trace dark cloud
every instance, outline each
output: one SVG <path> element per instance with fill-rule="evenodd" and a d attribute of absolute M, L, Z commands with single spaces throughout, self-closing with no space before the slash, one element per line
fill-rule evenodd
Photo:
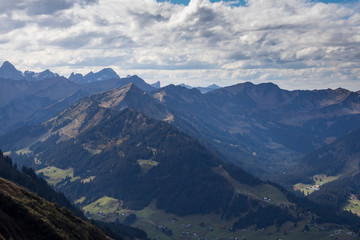
<path fill-rule="evenodd" d="M 36 22 L 37 23 L 39 27 L 45 27 L 53 29 L 60 28 L 69 28 L 72 26 L 76 25 L 76 20 L 75 20 L 70 17 L 62 15 L 56 14 L 53 15 L 55 16 L 50 16 L 41 19 Z"/>
<path fill-rule="evenodd" d="M 98 33 L 94 32 L 88 32 L 84 33 L 79 33 L 76 35 L 71 35 L 67 37 L 48 42 L 48 44 L 62 47 L 66 49 L 76 49 L 84 47 L 89 44 L 89 43 L 95 39 L 101 39 L 102 35 Z"/>
<path fill-rule="evenodd" d="M 157 22 L 161 22 L 169 20 L 168 19 L 168 18 L 163 16 L 160 14 L 153 14 L 149 12 L 136 12 L 130 9 L 128 9 L 128 14 L 132 16 L 134 21 L 137 22 L 138 27 L 141 28 L 151 25 Z"/>
<path fill-rule="evenodd" d="M 235 50 L 229 54 L 228 58 L 232 60 L 248 60 L 251 58 L 245 53 L 243 52 L 245 51 Z"/>
<path fill-rule="evenodd" d="M 21 1 L 13 0 L 15 1 L 9 1 L 4 0 L 0 1 L 0 13 L 7 13 L 15 9 L 24 9 L 24 6 L 22 6 Z"/>
<path fill-rule="evenodd" d="M 0 12 L 9 12 L 15 10 L 24 10 L 30 15 L 43 15 L 41 14 L 49 15 L 62 10 L 68 9 L 72 7 L 76 4 L 85 5 L 97 3 L 99 2 L 96 0 L 20 0 L 8 1 L 4 0 L 0 2 Z"/>
<path fill-rule="evenodd" d="M 0 17 L 0 34 L 2 34 L 7 33 L 20 28 L 24 27 L 26 25 L 25 22 L 21 21 L 13 20 L 8 18 Z"/>
<path fill-rule="evenodd" d="M 208 24 L 215 20 L 217 17 L 217 15 L 215 11 L 208 7 L 199 7 L 193 14 L 189 15 L 189 19 L 196 19 L 199 25 L 200 24 Z"/>
<path fill-rule="evenodd" d="M 62 0 L 36 0 L 27 6 L 26 10 L 29 15 L 37 15 L 44 14 L 49 15 L 61 10 L 69 9 L 70 8 L 74 5 L 74 1 Z"/>
<path fill-rule="evenodd" d="M 126 36 L 121 35 L 117 35 L 114 33 L 111 34 L 103 37 L 103 45 L 104 47 L 108 47 L 114 49 L 120 48 L 124 49 L 136 46 L 134 41 L 130 38 Z"/>

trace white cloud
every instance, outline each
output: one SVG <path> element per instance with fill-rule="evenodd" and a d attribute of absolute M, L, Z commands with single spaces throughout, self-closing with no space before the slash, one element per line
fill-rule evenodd
<path fill-rule="evenodd" d="M 223 2 L 212 3 L 207 0 L 192 0 L 188 6 L 173 5 L 168 2 L 159 3 L 154 0 L 107 0 L 91 1 L 79 0 L 75 1 L 63 0 L 19 0 L 12 2 L 0 1 L 0 30 L 0 60 L 9 60 L 21 69 L 39 69 L 49 68 L 67 76 L 72 71 L 85 72 L 111 66 L 121 74 L 138 74 L 150 83 L 160 79 L 164 84 L 182 82 L 194 85 L 208 85 L 213 83 L 228 85 L 243 81 L 273 81 L 286 88 L 321 88 L 342 86 L 356 90 L 360 89 L 360 4 L 346 5 L 315 3 L 308 0 L 249 0 L 247 5 L 235 7 Z"/>

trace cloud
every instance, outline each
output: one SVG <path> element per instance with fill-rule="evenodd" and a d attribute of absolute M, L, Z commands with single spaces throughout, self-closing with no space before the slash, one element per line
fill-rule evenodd
<path fill-rule="evenodd" d="M 97 0 L 41 0 L 16 0 L 12 1 L 0 1 L 0 12 L 4 13 L 8 13 L 12 11 L 19 10 L 24 10 L 27 14 L 31 15 L 52 14 L 58 11 L 68 9 L 72 7 L 76 4 L 82 5 L 82 6 L 90 4 L 97 3 Z"/>
<path fill-rule="evenodd" d="M 113 67 L 121 74 L 138 74 L 150 82 L 160 79 L 166 84 L 172 82 L 205 85 L 213 83 L 228 85 L 243 81 L 273 81 L 284 87 L 293 88 L 332 87 L 336 85 L 358 90 L 360 71 L 360 3 L 347 4 L 328 4 L 306 0 L 249 0 L 243 5 L 235 5 L 220 1 L 212 3 L 207 0 L 191 0 L 188 6 L 174 4 L 152 0 L 101 0 L 97 1 L 71 0 L 19 0 L 15 1 L 0 1 L 0 18 L 1 22 L 0 41 L 0 55 L 4 60 L 8 60 L 21 68 L 32 69 L 39 67 L 54 69 L 65 75 L 73 71 L 85 72 L 103 67 Z"/>

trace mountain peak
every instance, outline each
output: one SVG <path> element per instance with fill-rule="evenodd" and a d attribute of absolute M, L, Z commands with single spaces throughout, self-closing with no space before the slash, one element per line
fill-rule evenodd
<path fill-rule="evenodd" d="M 118 74 L 111 68 L 105 68 L 97 72 L 95 72 L 91 71 L 87 74 L 84 76 L 81 74 L 76 73 L 72 73 L 69 78 L 69 80 L 80 84 L 84 84 L 94 82 L 112 79 L 116 78 L 120 78 Z"/>
<path fill-rule="evenodd" d="M 2 68 L 11 68 L 15 69 L 14 65 L 12 64 L 8 61 L 4 61 L 1 67 Z"/>
<path fill-rule="evenodd" d="M 102 93 L 96 94 L 98 96 L 99 104 L 97 104 L 101 107 L 107 108 L 111 108 L 121 110 L 128 107 L 132 105 L 133 102 L 137 102 L 137 98 L 138 99 L 145 94 L 145 92 L 139 89 L 135 84 L 131 82 L 125 86 L 108 91 Z"/>
<path fill-rule="evenodd" d="M 38 73 L 31 71 L 25 71 L 23 75 L 24 76 L 26 80 L 31 81 L 38 81 L 46 79 L 55 78 L 60 76 L 56 73 L 51 72 L 49 69 L 44 70 L 46 71 L 38 72 Z"/>
<path fill-rule="evenodd" d="M 10 79 L 15 80 L 20 80 L 24 79 L 24 77 L 21 72 L 16 69 L 13 64 L 12 65 L 9 61 L 5 61 L 0 68 L 0 78 Z"/>
<path fill-rule="evenodd" d="M 206 87 L 197 87 L 198 91 L 199 89 L 201 93 L 207 93 L 215 90 L 221 88 L 221 87 L 215 84 L 211 84 L 213 85 L 210 85 Z"/>
<path fill-rule="evenodd" d="M 152 84 L 150 84 L 151 86 L 157 89 L 161 88 L 161 84 L 160 81 L 158 81 Z"/>
<path fill-rule="evenodd" d="M 212 84 L 207 87 L 209 88 L 219 88 L 221 87 L 215 84 Z"/>

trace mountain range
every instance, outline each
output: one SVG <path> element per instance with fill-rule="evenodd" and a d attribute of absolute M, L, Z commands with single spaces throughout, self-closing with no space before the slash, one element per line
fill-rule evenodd
<path fill-rule="evenodd" d="M 286 91 L 271 83 L 255 85 L 251 83 L 243 83 L 227 87 L 209 86 L 213 91 L 203 93 L 194 87 L 190 89 L 180 86 L 169 85 L 162 88 L 155 88 L 137 76 L 130 76 L 126 78 L 121 78 L 111 69 L 107 68 L 97 73 L 90 73 L 84 76 L 77 74 L 72 75 L 84 78 L 88 75 L 89 83 L 78 84 L 61 77 L 53 78 L 34 82 L 22 80 L 17 81 L 0 79 L 2 87 L 0 97 L 0 134 L 4 134 L 21 126 L 32 124 L 38 124 L 49 119 L 82 98 L 101 91 L 105 91 L 133 83 L 151 97 L 137 96 L 141 108 L 134 108 L 148 116 L 160 120 L 166 119 L 191 136 L 197 139 L 219 156 L 238 165 L 264 179 L 269 179 L 277 180 L 279 174 L 286 173 L 294 167 L 298 161 L 316 149 L 330 143 L 352 131 L 360 127 L 360 92 L 352 92 L 345 89 L 307 90 Z M 3 69 L 10 69 L 15 79 L 18 72 L 10 63 L 5 61 Z"/>
<path fill-rule="evenodd" d="M 109 200 L 117 202 L 118 206 L 109 216 L 122 220 L 122 214 L 137 213 L 153 205 L 157 212 L 161 211 L 181 217 L 199 214 L 208 216 L 213 215 L 230 220 L 234 229 L 254 226 L 258 229 L 275 225 L 280 227 L 286 222 L 298 223 L 304 221 L 298 216 L 299 212 L 310 211 L 323 221 L 327 222 L 348 224 L 355 228 L 360 220 L 352 215 L 347 215 L 334 209 L 330 212 L 296 197 L 277 185 L 259 179 L 232 164 L 223 161 L 199 143 L 172 125 L 173 117 L 161 103 L 131 83 L 123 87 L 85 97 L 51 119 L 33 127 L 24 127 L 0 138 L 0 147 L 12 155 L 18 164 L 34 167 L 41 176 L 52 182 L 57 189 L 62 191 L 73 201 L 88 210 Z M 90 217 L 104 217 L 103 211 L 98 211 Z M 70 173 L 58 179 L 53 178 L 64 172 Z M 159 120 L 148 117 L 149 113 L 155 114 Z M 171 235 L 167 228 L 160 228 L 167 234 Z M 152 218 L 144 217 L 145 222 L 152 221 Z M 139 113 L 140 109 L 147 114 Z"/>
<path fill-rule="evenodd" d="M 291 91 L 283 90 L 271 83 L 255 85 L 251 83 L 243 83 L 218 89 L 202 95 L 199 90 L 170 85 L 152 92 L 153 97 L 159 100 L 174 116 L 174 124 L 209 147 L 224 158 L 234 162 L 249 171 L 265 178 L 271 177 L 292 168 L 297 161 L 314 150 L 360 127 L 360 94 L 343 89 L 311 91 Z"/>
<path fill-rule="evenodd" d="M 184 87 L 188 89 L 194 89 L 192 88 L 198 89 L 201 93 L 205 93 L 221 88 L 221 87 L 215 84 L 210 85 L 206 87 L 193 87 L 189 85 L 185 84 L 180 84 L 176 86 Z M 160 88 L 159 86 L 158 88 Z"/>
<path fill-rule="evenodd" d="M 120 78 L 118 74 L 113 70 L 110 68 L 106 68 L 98 72 L 94 73 L 92 71 L 87 74 L 84 77 L 82 74 L 78 74 L 72 73 L 69 77 L 68 79 L 71 81 L 76 82 L 74 83 L 84 84 L 92 82 L 100 81 L 105 80 L 116 78 Z"/>
<path fill-rule="evenodd" d="M 298 223 L 302 226 L 311 219 L 334 224 L 345 224 L 355 229 L 360 228 L 359 218 L 343 210 L 355 206 L 358 196 L 359 156 L 358 158 L 360 119 L 360 92 L 352 92 L 345 89 L 307 90 L 287 91 L 271 83 L 256 85 L 248 82 L 222 88 L 210 85 L 206 90 L 170 85 L 160 88 L 159 83 L 152 86 L 137 76 L 119 77 L 111 68 L 85 75 L 71 74 L 70 80 L 59 76 L 31 81 L 20 78 L 23 74 L 9 63 L 4 63 L 0 73 L 0 94 L 0 148 L 7 152 L 19 166 L 30 166 L 57 189 L 63 192 L 92 218 L 113 221 L 120 221 L 146 229 L 154 237 L 160 232 L 165 239 L 171 238 L 172 234 L 177 238 L 187 232 L 183 221 L 199 224 L 188 216 L 216 216 L 218 220 L 207 223 L 226 236 L 220 226 L 224 224 L 232 229 L 275 226 L 285 230 L 299 232 Z M 271 182 L 263 181 L 269 179 L 276 180 L 290 189 L 293 185 L 315 190 L 304 199 Z M 149 218 L 149 211 L 160 218 Z M 295 225 L 291 228 L 285 227 L 287 222 Z M 171 229 L 162 224 L 173 224 Z M 14 79 L 4 79 L 7 75 Z M 204 232 L 203 237 L 211 236 Z"/>
<path fill-rule="evenodd" d="M 148 91 L 156 89 L 146 83 L 140 78 L 136 76 L 130 76 L 126 78 L 112 78 L 97 82 L 91 82 L 87 84 L 78 84 L 63 77 L 60 77 L 56 74 L 49 74 L 50 78 L 38 79 L 35 81 L 30 81 L 27 79 L 18 77 L 23 74 L 15 68 L 11 63 L 5 62 L 0 69 L 0 135 L 18 127 L 31 124 L 37 124 L 49 119 L 59 112 L 63 110 L 82 98 L 96 92 L 104 91 L 123 86 L 131 82 L 135 84 L 141 89 Z"/>
<path fill-rule="evenodd" d="M 83 99 L 48 121 L 44 122 L 33 134 L 32 129 L 21 129 L 22 134 L 16 136 L 31 140 L 26 143 L 15 136 L 1 138 L 1 146 L 8 151 L 8 145 L 15 149 L 22 147 L 30 151 L 36 162 L 20 162 L 38 168 L 53 166 L 62 169 L 74 168 L 74 175 L 81 177 L 76 181 L 67 181 L 63 189 L 73 201 L 85 196 L 89 203 L 105 195 L 126 201 L 126 205 L 136 208 L 142 208 L 148 205 L 156 197 L 158 207 L 179 214 L 185 214 L 208 213 L 231 207 L 227 205 L 235 193 L 231 184 L 216 171 L 242 176 L 238 181 L 242 184 L 263 184 L 259 180 L 239 169 L 227 172 L 231 167 L 222 162 L 210 153 L 198 143 L 180 132 L 176 128 L 165 122 L 153 120 L 140 113 L 130 109 L 130 107 L 139 109 L 142 105 L 137 105 L 138 98 L 134 98 L 140 90 L 133 83 L 124 87 L 106 92 L 99 93 Z M 169 199 L 172 189 L 178 189 L 183 196 L 178 196 L 173 199 Z M 217 196 L 213 202 L 208 199 L 209 195 Z M 84 179 L 93 179 L 89 183 L 83 184 Z M 191 183 L 196 190 L 187 187 Z M 109 186 L 108 182 L 117 182 Z M 206 186 L 204 180 L 208 178 Z M 207 207 L 203 202 L 209 203 Z"/>
<path fill-rule="evenodd" d="M 23 73 L 15 68 L 10 62 L 6 61 L 5 61 L 0 68 L 0 74 L 1 78 L 7 79 L 18 80 L 37 81 L 41 80 L 54 78 L 59 77 L 59 75 L 50 71 L 51 70 L 46 70 L 42 72 L 37 73 L 32 71 L 26 71 Z"/>
<path fill-rule="evenodd" d="M 199 141 L 221 157 L 238 165 L 264 179 L 274 179 L 292 169 L 299 160 L 316 149 L 330 143 L 352 131 L 360 127 L 360 92 L 352 92 L 345 89 L 307 90 L 286 91 L 271 83 L 255 85 L 251 83 L 244 83 L 222 88 L 215 86 L 208 86 L 214 90 L 204 93 L 195 88 L 190 89 L 180 86 L 169 85 L 158 89 L 153 87 L 137 76 L 130 76 L 126 78 L 117 78 L 117 74 L 111 69 L 107 68 L 99 72 L 85 75 L 98 80 L 87 83 L 77 84 L 62 77 L 58 77 L 34 82 L 22 80 L 17 81 L 0 79 L 1 87 L 0 92 L 0 134 L 4 134 L 18 127 L 31 124 L 38 124 L 49 119 L 82 98 L 101 91 L 105 91 L 123 86 L 132 83 L 147 93 L 137 92 L 137 101 L 141 108 L 133 107 L 138 111 L 152 118 L 170 121 L 182 130 Z M 12 69 L 13 76 L 20 72 L 9 63 L 5 61 L 3 69 Z M 76 73 L 71 76 L 81 76 Z"/>

